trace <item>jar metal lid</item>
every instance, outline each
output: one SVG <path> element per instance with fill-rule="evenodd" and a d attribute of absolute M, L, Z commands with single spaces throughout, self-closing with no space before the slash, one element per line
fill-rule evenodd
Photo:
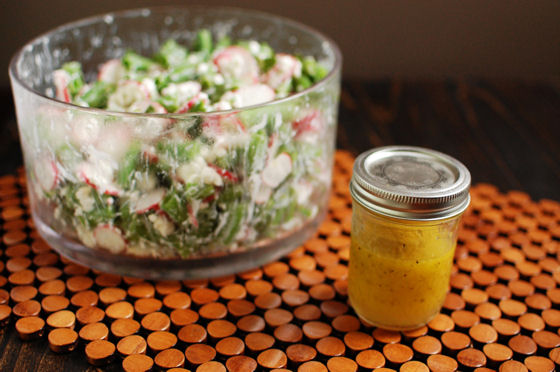
<path fill-rule="evenodd" d="M 373 149 L 363 153 L 355 160 L 350 188 L 353 199 L 371 210 L 391 217 L 418 220 L 433 220 L 451 217 L 461 213 L 466 209 L 470 201 L 469 190 L 471 179 L 468 169 L 460 162 L 452 157 L 437 151 L 420 147 L 404 146 L 388 146 Z"/>

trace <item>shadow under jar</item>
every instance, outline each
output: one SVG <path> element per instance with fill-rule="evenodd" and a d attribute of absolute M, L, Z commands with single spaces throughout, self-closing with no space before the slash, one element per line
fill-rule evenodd
<path fill-rule="evenodd" d="M 349 265 L 348 288 L 349 299 L 356 313 L 366 322 L 379 327 L 397 330 L 415 329 L 427 323 L 439 312 L 447 293 L 457 238 L 457 233 L 460 217 L 469 204 L 470 175 L 465 166 L 453 158 L 435 151 L 416 147 L 392 146 L 374 149 L 362 154 L 356 159 L 350 188 L 353 200 L 352 235 Z"/>
<path fill-rule="evenodd" d="M 337 46 L 318 32 L 292 21 L 258 12 L 224 8 L 163 8 L 124 11 L 90 18 L 62 26 L 31 41 L 18 52 L 11 62 L 10 72 L 24 157 L 31 208 L 36 227 L 43 238 L 64 256 L 99 270 L 154 279 L 176 279 L 220 276 L 249 269 L 278 258 L 295 248 L 312 235 L 325 214 L 329 195 L 335 141 L 340 80 L 341 57 Z M 177 114 L 142 114 L 115 112 L 64 103 L 53 98 L 53 72 L 66 62 L 75 60 L 81 63 L 88 81 L 94 80 L 98 66 L 109 59 L 120 58 L 129 48 L 142 55 L 152 56 L 168 38 L 189 46 L 200 29 L 208 29 L 214 37 L 226 35 L 232 39 L 265 41 L 277 52 L 314 57 L 329 71 L 322 80 L 299 92 L 270 102 L 227 111 Z M 192 187 L 177 177 L 184 163 L 172 162 L 154 171 L 158 199 L 155 208 L 142 209 L 141 205 L 149 195 L 135 182 L 121 182 L 119 175 L 137 169 L 151 169 L 154 158 L 146 154 L 146 149 L 195 149 L 210 152 L 217 143 L 222 144 L 220 164 L 203 164 L 215 168 L 222 179 L 219 184 Z M 262 179 L 267 163 L 277 158 L 279 153 L 291 164 L 279 182 L 267 184 Z M 105 188 L 98 187 L 83 175 L 86 170 L 105 181 Z M 162 203 L 176 203 L 177 215 L 162 214 Z M 222 129 L 204 132 L 217 124 Z M 156 226 L 166 219 L 165 230 Z M 308 130 L 301 131 L 302 122 Z"/>

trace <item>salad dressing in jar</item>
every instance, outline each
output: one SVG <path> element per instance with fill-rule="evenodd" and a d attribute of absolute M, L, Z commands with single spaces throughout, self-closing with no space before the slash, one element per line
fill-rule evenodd
<path fill-rule="evenodd" d="M 371 150 L 360 155 L 355 161 L 353 177 L 350 186 L 353 201 L 352 242 L 350 256 L 348 286 L 350 301 L 357 314 L 366 322 L 379 327 L 398 330 L 413 329 L 425 324 L 439 312 L 447 293 L 457 238 L 457 231 L 461 215 L 469 204 L 470 173 L 463 164 L 451 157 L 435 151 L 417 147 L 391 146 Z"/>

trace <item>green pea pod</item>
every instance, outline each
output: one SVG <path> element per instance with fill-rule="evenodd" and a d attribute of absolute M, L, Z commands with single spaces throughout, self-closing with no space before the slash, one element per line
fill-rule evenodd
<path fill-rule="evenodd" d="M 149 58 L 140 55 L 132 51 L 127 51 L 124 55 L 122 59 L 123 64 L 129 71 L 136 72 L 144 72 L 148 70 L 155 62 Z"/>
<path fill-rule="evenodd" d="M 210 31 L 206 29 L 203 29 L 197 32 L 194 48 L 197 51 L 203 52 L 207 54 L 207 55 L 211 54 L 213 46 L 213 44 L 212 35 Z"/>
<path fill-rule="evenodd" d="M 223 243 L 227 245 L 231 243 L 239 232 L 241 228 L 244 217 L 245 211 L 245 205 L 241 204 L 237 204 L 229 208 L 229 213 L 228 220 L 226 224 L 222 230 Z"/>
<path fill-rule="evenodd" d="M 113 84 L 109 84 L 102 81 L 96 81 L 84 94 L 78 98 L 78 101 L 81 101 L 87 104 L 87 106 L 97 108 L 106 108 L 108 100 L 110 94 L 114 91 L 115 87 Z"/>

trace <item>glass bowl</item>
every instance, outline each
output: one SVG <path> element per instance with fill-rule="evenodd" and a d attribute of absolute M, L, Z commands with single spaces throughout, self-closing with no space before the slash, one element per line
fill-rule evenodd
<path fill-rule="evenodd" d="M 279 258 L 301 244 L 312 235 L 325 215 L 329 195 L 335 142 L 340 81 L 341 57 L 336 45 L 320 33 L 293 21 L 254 11 L 224 8 L 170 8 L 165 7 L 118 12 L 94 17 L 61 26 L 31 41 L 16 54 L 9 67 L 25 164 L 30 205 L 35 225 L 42 237 L 61 254 L 84 265 L 103 271 L 155 279 L 183 279 L 221 276 L 250 269 Z M 54 99 L 52 75 L 65 62 L 76 60 L 82 63 L 87 80 L 93 80 L 100 64 L 112 58 L 120 58 L 128 48 L 145 55 L 153 55 L 168 38 L 189 46 L 200 28 L 209 29 L 215 37 L 227 35 L 232 39 L 251 39 L 268 42 L 275 51 L 313 57 L 321 61 L 330 72 L 323 80 L 296 94 L 267 103 L 234 110 L 205 113 L 168 114 L 135 114 L 80 107 Z"/>

